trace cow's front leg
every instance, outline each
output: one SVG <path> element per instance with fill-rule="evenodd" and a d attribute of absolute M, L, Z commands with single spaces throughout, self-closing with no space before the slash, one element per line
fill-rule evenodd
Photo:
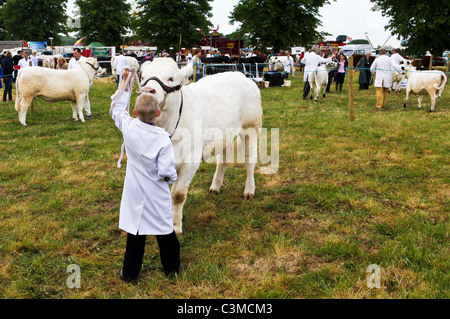
<path fill-rule="evenodd" d="M 191 163 L 187 164 L 183 163 L 178 171 L 178 179 L 173 185 L 171 189 L 171 193 L 173 205 L 172 211 L 173 217 L 174 229 L 177 234 L 182 234 L 182 220 L 183 210 L 184 204 L 186 200 L 189 186 L 199 166 L 199 163 Z"/>
<path fill-rule="evenodd" d="M 407 106 L 407 105 L 409 98 L 410 93 L 409 89 L 407 89 L 406 96 L 406 100 L 404 106 L 405 109 Z"/>

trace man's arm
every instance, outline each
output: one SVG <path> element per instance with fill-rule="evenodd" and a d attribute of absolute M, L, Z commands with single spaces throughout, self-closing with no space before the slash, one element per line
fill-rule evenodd
<path fill-rule="evenodd" d="M 128 87 L 125 86 L 125 83 L 129 75 L 129 70 L 125 68 L 123 76 L 123 80 L 119 89 L 115 95 L 122 91 L 118 99 L 113 101 L 111 115 L 116 124 L 121 132 L 123 127 L 123 122 L 127 119 L 131 117 L 127 109 L 131 96 L 131 92 L 128 92 Z"/>
<path fill-rule="evenodd" d="M 175 167 L 175 159 L 173 147 L 172 143 L 169 141 L 160 151 L 158 155 L 158 174 L 160 178 L 166 180 L 169 184 L 173 184 L 177 179 L 177 173 Z"/>

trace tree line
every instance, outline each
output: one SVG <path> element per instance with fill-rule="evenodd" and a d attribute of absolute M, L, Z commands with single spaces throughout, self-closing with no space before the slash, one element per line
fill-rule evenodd
<path fill-rule="evenodd" d="M 122 44 L 124 35 L 131 33 L 144 42 L 155 44 L 160 48 L 178 47 L 181 39 L 183 47 L 195 47 L 213 26 L 211 22 L 212 12 L 211 0 L 137 0 L 133 1 L 119 0 L 75 0 L 76 10 L 67 15 L 67 0 L 0 0 L 0 40 L 9 40 L 48 41 L 51 36 L 54 45 L 61 45 L 63 35 L 75 32 L 77 37 L 86 37 L 86 44 L 95 41 L 110 46 L 118 46 Z M 247 39 L 246 45 L 263 48 L 271 46 L 274 50 L 283 49 L 294 45 L 307 46 L 328 35 L 317 31 L 321 23 L 320 8 L 334 0 L 241 0 L 229 14 L 230 23 L 239 24 L 237 32 Z M 378 10 L 385 16 L 390 17 L 390 21 L 386 28 L 409 43 L 409 54 L 420 54 L 427 50 L 436 55 L 440 55 L 449 48 L 450 19 L 448 19 L 450 5 L 449 1 L 432 0 L 417 2 L 406 0 L 373 0 L 373 10 Z"/>

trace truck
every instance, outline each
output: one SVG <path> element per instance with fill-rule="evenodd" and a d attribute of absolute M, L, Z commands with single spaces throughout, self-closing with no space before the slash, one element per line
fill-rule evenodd
<path fill-rule="evenodd" d="M 349 44 L 351 45 L 346 45 L 342 48 L 344 53 L 344 55 L 348 56 L 357 55 L 364 55 L 368 52 L 370 52 L 372 56 L 373 54 L 373 49 L 372 45 L 368 44 Z"/>

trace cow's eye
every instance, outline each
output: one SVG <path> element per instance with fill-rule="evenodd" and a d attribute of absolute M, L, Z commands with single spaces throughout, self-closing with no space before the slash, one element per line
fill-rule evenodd
<path fill-rule="evenodd" d="M 172 77 L 168 79 L 169 82 L 173 82 L 174 81 L 173 77 Z"/>

